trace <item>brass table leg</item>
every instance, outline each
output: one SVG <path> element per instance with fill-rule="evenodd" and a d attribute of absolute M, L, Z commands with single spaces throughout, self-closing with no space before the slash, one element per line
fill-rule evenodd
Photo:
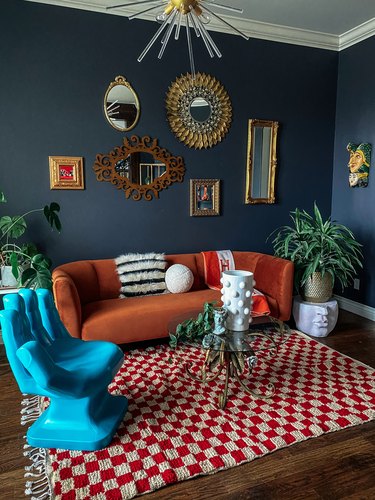
<path fill-rule="evenodd" d="M 224 361 L 226 371 L 225 372 L 225 382 L 223 391 L 219 396 L 218 401 L 219 407 L 220 409 L 224 409 L 227 401 L 229 377 L 231 374 L 231 359 L 230 355 L 228 356 L 229 353 L 225 353 L 225 357 L 223 357 L 223 363 Z"/>
<path fill-rule="evenodd" d="M 245 362 L 247 361 L 249 373 L 251 376 L 253 368 L 253 364 L 248 361 L 252 358 L 256 359 L 253 350 L 244 351 L 238 352 L 220 351 L 209 348 L 206 351 L 205 359 L 200 370 L 200 376 L 194 375 L 190 370 L 192 363 L 186 365 L 186 372 L 192 379 L 202 383 L 210 382 L 218 378 L 225 368 L 225 379 L 223 391 L 218 398 L 218 404 L 220 409 L 224 409 L 228 398 L 228 393 L 229 377 L 232 376 L 238 381 L 244 391 L 253 397 L 263 399 L 270 399 L 275 393 L 275 386 L 271 383 L 267 384 L 267 391 L 265 394 L 249 388 L 240 377 L 245 369 Z M 210 377 L 206 373 L 211 372 L 217 368 L 217 372 Z"/>

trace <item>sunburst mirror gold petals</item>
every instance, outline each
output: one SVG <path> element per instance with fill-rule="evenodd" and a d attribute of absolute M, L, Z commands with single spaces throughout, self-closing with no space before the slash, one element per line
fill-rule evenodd
<path fill-rule="evenodd" d="M 126 198 L 132 198 L 137 201 L 143 198 L 148 201 L 159 197 L 159 192 L 175 182 L 182 182 L 184 177 L 185 169 L 183 158 L 174 156 L 166 149 L 159 147 L 157 139 L 148 136 L 140 137 L 134 135 L 129 138 L 124 137 L 122 146 L 117 146 L 107 154 L 98 154 L 93 168 L 98 181 L 108 181 L 118 189 L 123 190 Z"/>
<path fill-rule="evenodd" d="M 171 128 L 177 138 L 188 146 L 196 149 L 209 148 L 215 145 L 223 139 L 229 130 L 232 119 L 232 108 L 229 96 L 222 84 L 215 77 L 202 73 L 197 73 L 194 79 L 191 74 L 182 75 L 169 87 L 166 98 L 167 117 Z"/>

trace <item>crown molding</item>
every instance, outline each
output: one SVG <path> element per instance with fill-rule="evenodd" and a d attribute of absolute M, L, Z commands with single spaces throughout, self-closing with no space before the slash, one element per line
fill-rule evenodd
<path fill-rule="evenodd" d="M 362 41 L 374 35 L 375 35 L 375 18 L 372 18 L 364 23 L 342 34 L 340 37 L 338 50 L 341 51 Z"/>
<path fill-rule="evenodd" d="M 375 18 L 364 23 L 356 27 L 341 35 L 336 35 L 290 27 L 267 23 L 235 17 L 225 16 L 225 19 L 250 37 L 270 41 L 317 48 L 336 51 L 341 51 L 375 34 Z M 91 11 L 106 14 L 126 17 L 130 14 L 138 13 L 141 6 L 132 6 L 127 8 L 126 13 L 120 9 L 116 10 L 108 10 L 94 2 L 87 0 L 78 0 L 74 1 L 66 0 L 26 0 L 26 1 L 45 4 Z M 230 34 L 235 34 L 227 26 L 215 19 L 213 19 L 207 27 L 211 31 L 215 31 Z M 155 22 L 153 14 L 147 13 L 136 18 Z"/>

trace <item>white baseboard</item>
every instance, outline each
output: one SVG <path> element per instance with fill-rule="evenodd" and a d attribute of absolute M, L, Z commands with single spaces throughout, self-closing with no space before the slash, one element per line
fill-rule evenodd
<path fill-rule="evenodd" d="M 375 308 L 359 303 L 341 296 L 335 295 L 334 297 L 338 302 L 340 308 L 358 315 L 371 320 L 375 322 Z"/>

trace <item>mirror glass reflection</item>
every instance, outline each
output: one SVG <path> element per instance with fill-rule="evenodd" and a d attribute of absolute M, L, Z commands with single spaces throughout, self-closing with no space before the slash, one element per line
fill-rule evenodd
<path fill-rule="evenodd" d="M 115 165 L 115 171 L 119 176 L 128 178 L 131 183 L 142 185 L 150 185 L 156 178 L 160 177 L 166 173 L 166 165 L 163 163 L 155 159 L 151 154 L 144 152 L 136 152 L 130 154 L 126 157 L 118 160 Z"/>
<path fill-rule="evenodd" d="M 111 82 L 106 92 L 104 100 L 104 111 L 107 119 L 111 126 L 120 131 L 127 131 L 133 129 L 139 119 L 140 108 L 138 98 L 132 87 L 123 76 L 117 76 L 114 82 Z"/>
<path fill-rule="evenodd" d="M 271 127 L 267 127 L 255 126 L 254 128 L 253 147 L 253 174 L 251 190 L 251 194 L 253 198 L 268 198 L 270 169 L 269 170 L 271 149 Z"/>
<path fill-rule="evenodd" d="M 190 114 L 194 120 L 200 123 L 204 123 L 210 118 L 212 110 L 210 103 L 205 99 L 200 97 L 196 97 L 191 101 L 189 111 L 190 109 Z"/>
<path fill-rule="evenodd" d="M 261 120 L 249 120 L 248 143 L 247 173 L 246 180 L 246 190 L 245 203 L 253 204 L 260 203 L 275 203 L 275 176 L 277 160 L 276 155 L 276 144 L 277 138 L 278 122 Z"/>

